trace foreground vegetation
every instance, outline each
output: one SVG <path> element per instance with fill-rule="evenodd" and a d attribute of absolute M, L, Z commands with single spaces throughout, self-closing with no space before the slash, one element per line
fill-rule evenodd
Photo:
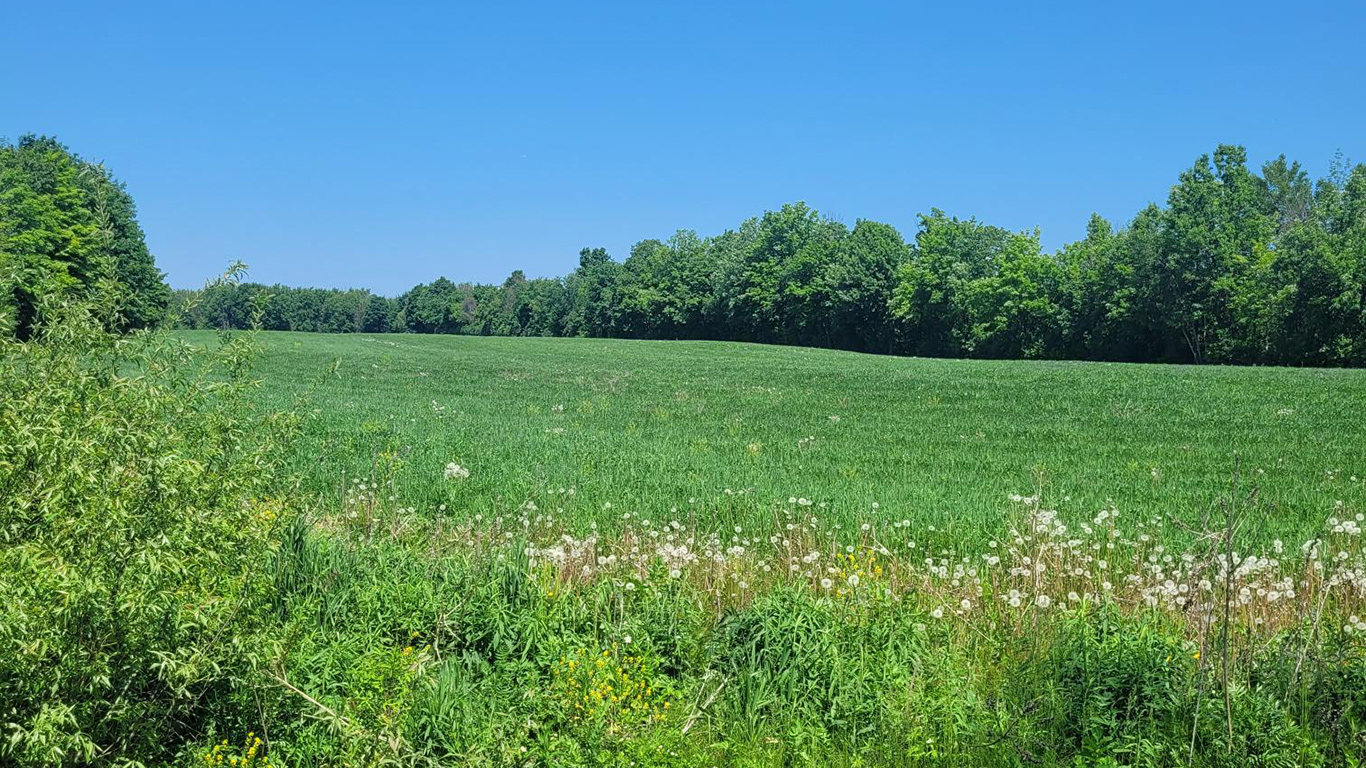
<path fill-rule="evenodd" d="M 839 519 L 808 497 L 766 500 L 769 514 L 740 523 L 705 514 L 643 514 L 621 504 L 612 529 L 569 511 L 581 491 L 548 487 L 491 517 L 465 506 L 466 493 L 497 470 L 477 457 L 431 466 L 378 444 L 367 473 L 314 493 L 288 469 L 336 380 L 294 393 L 284 416 L 256 405 L 250 334 L 194 345 L 156 333 L 109 337 L 86 312 L 66 310 L 33 341 L 5 345 L 0 411 L 0 573 L 1 760 L 17 765 L 1071 765 L 1352 765 L 1363 749 L 1366 615 L 1359 497 L 1296 513 L 1316 523 L 1301 539 L 1253 540 L 1247 534 L 1271 511 L 1249 466 L 1223 477 L 1205 509 L 1137 510 L 1108 505 L 1069 515 L 1029 487 L 999 499 L 997 519 L 980 518 L 982 536 L 931 544 L 925 521 L 871 507 Z M 399 480 L 408 470 L 432 475 L 446 509 L 409 502 Z M 451 425 L 469 416 L 447 405 Z"/>

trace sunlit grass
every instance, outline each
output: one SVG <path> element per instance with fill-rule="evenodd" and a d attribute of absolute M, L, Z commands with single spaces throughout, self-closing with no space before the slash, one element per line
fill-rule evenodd
<path fill-rule="evenodd" d="M 1360 507 L 1366 469 L 1366 371 L 913 359 L 733 343 L 264 333 L 263 398 L 283 408 L 336 358 L 340 374 L 315 393 L 309 438 L 299 444 L 294 464 L 308 488 L 338 497 L 345 481 L 370 475 L 377 456 L 388 450 L 398 459 L 396 486 L 404 502 L 435 514 L 498 516 L 532 505 L 565 509 L 571 519 L 608 525 L 626 512 L 684 518 L 716 526 L 772 519 L 774 507 L 804 497 L 831 523 L 909 519 L 950 541 L 998 532 L 1008 494 L 1042 491 L 1065 514 L 1088 516 L 1111 503 L 1122 511 L 1197 521 L 1238 470 L 1243 484 L 1255 485 L 1268 510 L 1245 535 L 1299 539 L 1320 524 L 1338 500 Z M 445 480 L 442 469 L 453 461 L 471 473 L 456 490 Z M 191 340 L 209 342 L 210 333 L 186 333 Z"/>

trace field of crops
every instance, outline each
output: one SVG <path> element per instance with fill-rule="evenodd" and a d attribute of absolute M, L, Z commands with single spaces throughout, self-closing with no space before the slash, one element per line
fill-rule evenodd
<path fill-rule="evenodd" d="M 922 360 L 738 344 L 282 334 L 107 334 L 79 306 L 37 342 L 6 344 L 0 381 L 0 601 L 0 685 L 0 764 L 88 764 L 117 753 L 145 765 L 602 767 L 823 766 L 1308 766 L 1352 768 L 1366 752 L 1366 509 L 1362 372 Z"/>
<path fill-rule="evenodd" d="M 309 435 L 299 445 L 295 465 L 309 488 L 339 499 L 345 486 L 398 459 L 393 481 L 402 504 L 457 516 L 508 515 L 528 507 L 562 510 L 570 523 L 610 525 L 625 515 L 692 520 L 706 528 L 762 523 L 793 499 L 809 500 L 811 511 L 833 526 L 912 520 L 924 539 L 973 540 L 998 531 L 1010 495 L 1039 492 L 1065 517 L 1084 518 L 1109 505 L 1128 513 L 1198 521 L 1240 468 L 1240 485 L 1257 488 L 1267 513 L 1250 522 L 1246 537 L 1299 539 L 1322 524 L 1338 501 L 1361 507 L 1366 462 L 1366 371 L 908 359 L 809 349 L 725 343 L 435 336 L 263 333 L 262 395 L 271 407 L 290 407 L 300 393 L 311 390 Z M 449 462 L 468 470 L 469 477 L 454 485 L 443 476 Z M 211 343 L 210 332 L 186 332 L 194 343 Z M 338 375 L 317 383 L 334 360 Z"/>

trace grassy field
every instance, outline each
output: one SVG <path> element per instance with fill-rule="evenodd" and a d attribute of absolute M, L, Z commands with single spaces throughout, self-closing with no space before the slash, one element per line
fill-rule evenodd
<path fill-rule="evenodd" d="M 1269 512 L 1254 521 L 1253 537 L 1299 537 L 1322 523 L 1338 500 L 1360 509 L 1366 462 L 1366 371 L 889 358 L 823 350 L 726 343 L 392 335 L 264 334 L 263 395 L 271 406 L 287 406 L 337 359 L 340 371 L 314 392 L 314 417 L 295 461 L 309 489 L 339 496 L 348 479 L 367 476 L 385 451 L 401 459 L 393 481 L 405 504 L 455 515 L 503 515 L 533 504 L 542 510 L 563 509 L 568 520 L 609 524 L 625 515 L 690 518 L 704 527 L 759 523 L 793 498 L 807 499 L 824 525 L 913 519 L 927 538 L 974 539 L 998 528 L 1010 494 L 1042 493 L 1066 517 L 1088 517 L 1109 503 L 1126 512 L 1196 520 L 1230 482 L 1237 458 L 1245 484 L 1256 484 Z M 451 461 L 469 469 L 470 477 L 457 485 L 444 481 L 443 468 Z M 208 344 L 213 334 L 189 332 L 188 339 Z"/>
<path fill-rule="evenodd" d="M 0 765 L 98 764 L 116 756 L 137 765 L 584 768 L 1018 766 L 1358 766 L 1366 748 L 1366 555 L 1361 372 L 931 361 L 728 344 L 392 336 L 239 335 L 220 345 L 208 334 L 107 336 L 79 310 L 37 342 L 0 345 L 0 626 Z M 1229 489 L 1236 454 L 1243 483 Z"/>

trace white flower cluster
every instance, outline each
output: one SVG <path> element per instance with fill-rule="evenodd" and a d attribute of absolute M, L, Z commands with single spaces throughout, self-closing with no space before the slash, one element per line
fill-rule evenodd
<path fill-rule="evenodd" d="M 1297 548 L 1275 539 L 1264 552 L 1227 551 L 1217 536 L 1180 551 L 1167 548 L 1170 541 L 1192 542 L 1166 516 L 1122 514 L 1111 504 L 1069 528 L 1057 510 L 1044 508 L 1037 495 L 1010 497 L 1018 505 L 1006 538 L 986 540 L 981 549 L 949 550 L 935 545 L 944 538 L 933 527 L 885 514 L 875 505 L 870 516 L 849 521 L 827 513 L 827 504 L 794 495 L 776 504 L 774 525 L 757 532 L 735 524 L 707 533 L 673 519 L 664 525 L 636 512 L 611 511 L 614 522 L 601 533 L 595 521 L 587 537 L 564 533 L 583 517 L 573 488 L 544 489 L 535 497 L 546 510 L 527 499 L 515 521 L 491 520 L 498 531 L 481 533 L 478 525 L 461 529 L 471 548 L 520 540 L 534 542 L 524 552 L 534 569 L 551 568 L 557 580 L 575 582 L 604 578 L 628 591 L 656 576 L 685 581 L 720 597 L 744 602 L 765 585 L 787 580 L 803 584 L 832 600 L 908 599 L 926 607 L 937 618 L 966 618 L 976 612 L 995 616 L 1070 611 L 1106 598 L 1131 608 L 1166 611 L 1207 627 L 1223 613 L 1226 594 L 1238 620 L 1252 626 L 1290 626 L 1329 589 L 1345 613 L 1366 603 L 1366 543 L 1359 538 L 1361 518 L 1343 504 L 1333 510 L 1322 535 Z M 373 485 L 355 484 L 350 492 L 354 504 L 378 503 Z M 468 471 L 451 463 L 446 477 L 468 477 Z M 1366 631 L 1366 622 L 1347 621 L 1351 632 Z"/>

